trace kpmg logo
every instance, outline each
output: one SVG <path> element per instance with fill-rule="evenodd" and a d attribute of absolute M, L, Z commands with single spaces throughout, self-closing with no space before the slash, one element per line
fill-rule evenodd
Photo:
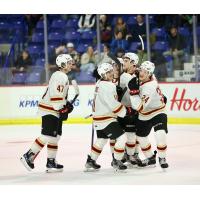
<path fill-rule="evenodd" d="M 36 96 L 28 96 L 24 95 L 26 96 L 21 96 L 19 102 L 19 108 L 33 108 L 38 107 L 39 100 L 37 99 L 40 97 Z"/>

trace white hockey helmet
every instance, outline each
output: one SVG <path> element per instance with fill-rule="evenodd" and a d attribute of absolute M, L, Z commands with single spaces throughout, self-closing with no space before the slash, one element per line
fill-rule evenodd
<path fill-rule="evenodd" d="M 103 63 L 99 65 L 97 69 L 98 73 L 101 77 L 107 73 L 108 72 L 112 70 L 113 70 L 113 66 L 111 64 L 107 63 Z"/>
<path fill-rule="evenodd" d="M 67 64 L 68 62 L 73 60 L 71 56 L 68 54 L 61 54 L 57 56 L 56 61 L 56 65 L 60 68 L 64 68 Z"/>
<path fill-rule="evenodd" d="M 150 75 L 152 75 L 154 72 L 155 67 L 154 63 L 153 63 L 149 61 L 145 61 L 141 64 L 140 69 L 142 69 L 146 70 L 149 74 Z"/>
<path fill-rule="evenodd" d="M 124 58 L 129 58 L 130 60 L 130 62 L 132 62 L 136 65 L 137 65 L 139 61 L 139 56 L 138 58 L 137 54 L 129 52 L 127 53 L 125 53 Z"/>

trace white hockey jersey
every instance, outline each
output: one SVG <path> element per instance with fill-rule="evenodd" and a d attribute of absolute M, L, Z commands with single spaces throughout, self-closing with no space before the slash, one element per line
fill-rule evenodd
<path fill-rule="evenodd" d="M 124 72 L 124 73 L 121 74 L 120 79 L 120 86 L 123 90 L 126 86 L 127 88 L 127 89 L 121 101 L 122 104 L 127 107 L 131 107 L 131 104 L 129 91 L 128 84 L 131 79 L 135 77 L 135 74 L 132 75 Z M 115 81 L 114 84 L 117 85 L 118 85 L 118 81 Z"/>
<path fill-rule="evenodd" d="M 134 95 L 130 97 L 132 106 L 132 108 L 138 111 L 139 113 L 139 119 L 142 120 L 148 120 L 161 113 L 165 113 L 165 105 L 163 96 L 158 84 L 158 83 L 155 77 L 153 76 L 151 80 L 143 83 L 140 86 L 139 91 L 140 91 L 139 95 Z"/>
<path fill-rule="evenodd" d="M 98 130 L 104 129 L 107 126 L 112 122 L 116 121 L 117 116 L 122 117 L 124 117 L 126 113 L 126 110 L 124 106 L 119 102 L 117 100 L 116 86 L 112 82 L 101 80 L 99 80 L 96 84 L 94 96 L 93 105 L 93 120 L 95 129 Z"/>
<path fill-rule="evenodd" d="M 127 89 L 121 101 L 122 104 L 127 107 L 131 107 L 131 104 L 129 91 L 128 84 L 131 79 L 135 77 L 134 73 L 133 75 L 126 73 L 122 73 L 120 77 L 120 88 L 121 86 L 123 90 L 126 86 L 127 88 Z"/>
<path fill-rule="evenodd" d="M 57 71 L 53 73 L 49 81 L 49 85 L 47 86 L 46 91 L 42 97 L 42 98 L 39 103 L 38 108 L 38 114 L 42 116 L 51 114 L 57 117 L 59 117 L 59 115 L 58 110 L 60 109 L 66 104 L 69 86 L 69 83 L 68 76 L 64 73 L 60 71 Z"/>

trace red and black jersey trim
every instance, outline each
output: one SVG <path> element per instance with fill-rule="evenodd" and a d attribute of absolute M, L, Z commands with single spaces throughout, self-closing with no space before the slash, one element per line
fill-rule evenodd
<path fill-rule="evenodd" d="M 115 112 L 115 114 L 121 111 L 121 109 L 125 106 L 121 105 L 118 107 L 118 108 L 113 111 L 114 114 Z"/>
<path fill-rule="evenodd" d="M 49 144 L 48 143 L 47 148 L 57 150 L 58 148 L 58 146 L 57 145 L 53 145 Z"/>
<path fill-rule="evenodd" d="M 167 145 L 162 147 L 157 146 L 157 148 L 159 151 L 163 151 L 167 149 Z"/>
<path fill-rule="evenodd" d="M 35 141 L 35 143 L 41 147 L 42 149 L 45 145 L 41 143 L 37 138 Z"/>
<path fill-rule="evenodd" d="M 98 149 L 93 146 L 92 147 L 92 151 L 96 152 L 96 153 L 100 154 L 102 151 Z"/>
<path fill-rule="evenodd" d="M 136 144 L 132 144 L 126 143 L 126 146 L 130 148 L 134 148 Z"/>
<path fill-rule="evenodd" d="M 151 145 L 147 146 L 149 147 L 143 148 L 142 147 L 142 151 L 149 151 L 151 149 Z"/>
<path fill-rule="evenodd" d="M 64 99 L 61 97 L 53 97 L 55 98 L 50 98 L 50 101 L 62 101 Z"/>
<path fill-rule="evenodd" d="M 96 121 L 101 121 L 109 119 L 113 119 L 113 117 L 93 117 L 93 120 Z"/>
<path fill-rule="evenodd" d="M 124 153 L 124 149 L 120 149 L 114 148 L 114 151 L 118 153 Z"/>

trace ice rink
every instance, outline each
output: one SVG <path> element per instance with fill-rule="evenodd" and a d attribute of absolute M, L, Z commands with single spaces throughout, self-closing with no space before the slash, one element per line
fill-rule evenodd
<path fill-rule="evenodd" d="M 83 172 L 87 155 L 90 151 L 91 135 L 91 125 L 66 125 L 63 126 L 63 135 L 60 141 L 57 159 L 61 164 L 64 164 L 64 173 L 59 173 L 49 174 L 45 173 L 46 157 L 46 146 L 42 151 L 37 158 L 35 162 L 35 169 L 29 173 L 21 163 L 19 159 L 21 155 L 27 151 L 35 138 L 40 134 L 40 125 L 28 125 L 24 126 L 20 125 L 2 126 L 0 128 L 0 185 L 18 185 L 22 184 L 31 185 L 36 185 L 40 184 L 49 185 L 53 184 L 80 185 L 154 185 L 173 185 L 177 184 L 184 185 L 188 185 L 192 184 L 196 185 L 200 185 L 200 125 L 169 125 L 168 144 L 168 162 L 170 166 L 167 172 L 162 171 L 158 164 L 156 168 L 142 169 L 128 169 L 126 173 L 115 173 L 110 165 L 111 161 L 111 155 L 109 145 L 108 143 L 97 161 L 102 167 L 100 171 L 87 173 Z M 151 132 L 151 140 L 154 148 L 154 136 Z"/>

